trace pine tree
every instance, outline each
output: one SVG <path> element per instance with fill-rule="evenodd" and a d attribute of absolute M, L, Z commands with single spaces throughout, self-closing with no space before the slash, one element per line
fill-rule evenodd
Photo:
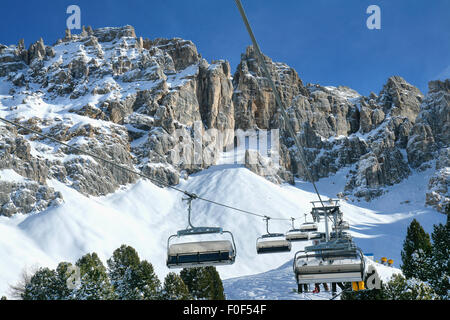
<path fill-rule="evenodd" d="M 74 289 L 68 287 L 68 280 L 73 276 L 75 272 L 74 267 L 71 263 L 66 262 L 62 262 L 58 264 L 56 269 L 55 288 L 58 300 L 66 300 L 73 299 Z"/>
<path fill-rule="evenodd" d="M 66 300 L 74 298 L 72 289 L 69 289 L 67 285 L 67 281 L 72 274 L 73 270 L 72 264 L 65 262 L 61 262 L 55 271 L 48 268 L 42 268 L 38 270 L 27 280 L 21 297 L 25 300 Z"/>
<path fill-rule="evenodd" d="M 114 288 L 115 292 L 120 300 L 136 300 L 141 298 L 137 288 L 136 270 L 139 268 L 140 260 L 136 251 L 131 247 L 123 245 L 114 251 L 112 257 L 107 260 L 108 270 L 109 277 Z"/>
<path fill-rule="evenodd" d="M 201 277 L 200 273 L 202 268 L 198 267 L 194 267 L 196 268 L 183 268 L 180 273 L 180 276 L 187 287 L 190 293 L 194 299 L 198 299 L 201 294 L 200 289 L 200 285 L 199 285 Z"/>
<path fill-rule="evenodd" d="M 55 271 L 48 268 L 40 268 L 31 278 L 28 283 L 25 284 L 25 289 L 22 295 L 22 300 L 57 300 L 58 296 L 56 285 L 56 280 L 57 276 Z"/>
<path fill-rule="evenodd" d="M 140 265 L 138 271 L 137 276 L 139 280 L 137 285 L 142 294 L 143 299 L 148 300 L 155 300 L 160 298 L 161 292 L 161 283 L 154 271 L 152 264 L 145 260 L 143 260 Z"/>
<path fill-rule="evenodd" d="M 189 292 L 188 288 L 185 284 L 180 276 L 173 272 L 167 274 L 164 281 L 162 296 L 162 299 L 167 300 L 188 300 L 193 299 Z"/>
<path fill-rule="evenodd" d="M 436 299 L 436 296 L 432 289 L 429 285 L 422 281 L 414 278 L 408 279 L 399 274 L 394 274 L 391 279 L 383 289 L 385 293 L 388 300 L 431 300 Z"/>
<path fill-rule="evenodd" d="M 343 300 L 431 300 L 437 298 L 430 286 L 423 282 L 417 279 L 407 279 L 398 274 L 394 274 L 391 279 L 387 284 L 382 284 L 380 289 L 357 291 L 351 291 L 342 293 L 341 298 Z"/>
<path fill-rule="evenodd" d="M 183 269 L 180 273 L 181 278 L 188 288 L 191 295 L 196 299 L 222 300 L 225 299 L 224 291 L 222 282 L 216 268 L 212 266 L 202 267 Z"/>
<path fill-rule="evenodd" d="M 110 300 L 116 298 L 113 288 L 109 280 L 106 269 L 96 253 L 86 254 L 75 263 L 80 268 L 81 282 L 80 287 L 74 290 L 74 298 L 77 300 Z"/>
<path fill-rule="evenodd" d="M 225 296 L 224 291 L 222 280 L 221 281 L 220 276 L 215 267 L 209 266 L 204 268 L 203 272 L 204 274 L 203 280 L 205 284 L 205 298 L 209 300 L 225 300 Z"/>
<path fill-rule="evenodd" d="M 141 262 L 136 250 L 130 246 L 122 245 L 121 247 L 115 250 L 112 257 L 107 261 L 110 280 L 119 299 L 124 300 L 158 299 L 160 294 L 160 282 L 155 273 L 152 265 L 145 260 Z"/>
<path fill-rule="evenodd" d="M 414 218 L 407 230 L 406 238 L 403 245 L 403 249 L 401 253 L 402 263 L 403 261 L 401 268 L 406 278 L 416 278 L 425 281 L 429 278 L 431 246 L 430 237 L 424 230 L 417 220 Z"/>
<path fill-rule="evenodd" d="M 446 300 L 450 299 L 450 282 L 449 284 L 450 276 L 450 223 L 449 216 L 447 216 L 447 221 L 445 225 L 440 224 L 438 225 L 434 225 L 434 229 L 432 235 L 433 244 L 431 252 L 431 262 L 430 283 L 434 290 L 441 298 Z"/>

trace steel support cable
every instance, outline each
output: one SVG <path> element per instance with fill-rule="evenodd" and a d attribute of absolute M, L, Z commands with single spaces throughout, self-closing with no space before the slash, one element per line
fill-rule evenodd
<path fill-rule="evenodd" d="M 154 183 L 165 185 L 165 183 L 157 178 L 151 177 L 136 171 L 124 166 L 118 164 L 113 161 L 105 159 L 91 152 L 83 150 L 77 147 L 68 144 L 57 139 L 30 128 L 4 118 L 0 117 L 0 120 L 8 124 L 21 128 L 37 135 L 43 138 L 48 139 L 52 141 L 65 146 L 78 152 L 89 156 L 95 159 L 102 161 L 115 167 L 128 172 L 149 180 Z M 233 210 L 237 212 L 243 213 L 264 218 L 268 216 L 266 215 L 260 214 L 238 208 L 215 201 L 199 196 L 194 193 L 169 185 L 167 187 L 176 191 L 180 192 L 193 199 L 197 199 Z M 291 220 L 286 218 L 272 218 L 270 219 L 277 220 Z"/>
<path fill-rule="evenodd" d="M 260 49 L 248 20 L 240 0 L 234 0 L 237 6 L 252 42 L 258 57 L 258 59 L 272 90 L 278 107 L 281 111 L 286 126 L 289 132 L 293 139 L 298 151 L 302 165 L 304 168 L 308 178 L 312 184 L 317 195 L 323 207 L 325 207 L 312 176 L 308 169 L 304 156 L 303 149 L 299 140 L 290 122 L 285 108 L 282 102 L 278 92 L 273 81 L 265 63 L 264 58 Z"/>

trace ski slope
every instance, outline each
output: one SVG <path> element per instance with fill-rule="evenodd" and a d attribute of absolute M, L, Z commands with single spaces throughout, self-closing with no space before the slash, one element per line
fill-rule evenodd
<path fill-rule="evenodd" d="M 170 270 L 165 266 L 167 238 L 187 226 L 187 204 L 181 201 L 182 194 L 174 190 L 160 188 L 145 180 L 140 180 L 135 184 L 124 187 L 113 194 L 102 197 L 85 197 L 73 189 L 53 179 L 48 184 L 63 194 L 64 204 L 36 214 L 0 218 L 0 295 L 9 295 L 9 285 L 17 283 L 23 270 L 31 270 L 39 266 L 55 267 L 61 261 L 74 262 L 87 252 L 96 252 L 105 263 L 113 251 L 122 244 L 130 245 L 137 250 L 141 258 L 150 261 L 161 280 Z M 265 231 L 265 223 L 261 218 L 235 211 L 196 199 L 193 203 L 192 222 L 194 226 L 220 226 L 234 233 L 237 249 L 237 258 L 234 265 L 218 267 L 228 298 L 261 299 L 304 299 L 291 291 L 296 287 L 291 268 L 291 262 L 295 251 L 301 249 L 305 244 L 292 243 L 292 253 L 256 255 L 255 242 L 257 237 Z M 410 178 L 391 188 L 387 194 L 371 202 L 341 202 L 344 218 L 351 223 L 351 232 L 363 252 L 372 252 L 378 260 L 382 255 L 394 259 L 394 265 L 400 265 L 400 252 L 407 227 L 413 218 L 418 219 L 428 233 L 432 231 L 432 225 L 444 221 L 444 216 L 433 209 L 424 207 L 426 180 L 431 171 L 414 173 Z M 310 201 L 317 200 L 310 185 L 298 180 L 295 186 L 274 184 L 239 165 L 217 165 L 193 175 L 177 186 L 212 200 L 263 215 L 284 218 L 297 217 L 303 223 L 303 214 L 310 211 Z M 318 186 L 323 198 L 334 197 L 344 184 L 345 174 L 344 170 L 334 176 L 319 181 Z M 286 232 L 290 227 L 290 221 L 271 221 L 269 227 L 271 232 Z M 411 202 L 401 204 L 407 199 Z"/>

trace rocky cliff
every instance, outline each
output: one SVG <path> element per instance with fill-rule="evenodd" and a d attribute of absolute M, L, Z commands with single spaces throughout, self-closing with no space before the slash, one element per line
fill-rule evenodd
<path fill-rule="evenodd" d="M 276 165 L 257 152 L 248 150 L 245 155 L 246 167 L 274 182 L 293 182 L 293 175 L 305 178 L 305 169 L 299 165 L 297 151 L 285 129 L 285 124 L 277 108 L 270 88 L 258 65 L 253 47 L 247 47 L 233 76 L 229 63 L 224 60 L 206 62 L 191 41 L 180 39 L 145 39 L 138 37 L 131 25 L 119 28 L 84 29 L 76 36 L 67 31 L 64 37 L 52 45 L 45 45 L 43 38 L 26 48 L 23 39 L 16 45 L 0 45 L 0 116 L 16 121 L 68 143 L 158 179 L 161 185 L 177 184 L 181 178 L 217 163 L 224 149 L 235 144 L 234 130 L 280 129 L 280 162 Z M 380 92 L 366 97 L 349 88 L 304 84 L 294 69 L 265 57 L 270 72 L 289 114 L 289 119 L 305 148 L 306 158 L 314 179 L 320 179 L 348 167 L 348 179 L 339 196 L 362 197 L 369 200 L 385 192 L 387 187 L 401 181 L 418 170 L 434 169 L 435 173 L 428 183 L 427 203 L 442 211 L 449 198 L 449 124 L 450 80 L 430 82 L 428 95 L 424 96 L 418 89 L 398 76 L 390 77 Z M 62 196 L 46 185 L 49 179 L 55 179 L 72 187 L 84 194 L 98 196 L 113 192 L 123 185 L 136 182 L 137 177 L 24 131 L 1 124 L 0 129 L 0 215 L 36 212 L 63 201 Z M 2 176 L 11 169 L 26 180 L 12 182 Z M 193 142 L 201 144 L 194 152 L 183 146 Z M 195 141 L 198 133 L 202 135 L 201 141 Z"/>

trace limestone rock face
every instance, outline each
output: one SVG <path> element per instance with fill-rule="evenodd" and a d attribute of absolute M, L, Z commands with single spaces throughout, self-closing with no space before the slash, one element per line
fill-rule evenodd
<path fill-rule="evenodd" d="M 201 114 L 204 116 L 204 122 L 208 128 L 229 129 L 234 129 L 234 112 L 232 100 L 233 89 L 230 72 L 230 64 L 226 61 L 215 61 L 214 65 L 201 64 L 200 67 L 198 79 L 199 84 L 198 89 Z"/>
<path fill-rule="evenodd" d="M 450 80 L 448 79 L 445 81 L 433 81 L 429 83 L 429 92 L 421 106 L 421 110 L 417 118 L 407 145 L 408 159 L 410 164 L 413 168 L 417 168 L 427 161 L 432 160 L 440 149 L 450 145 Z"/>
<path fill-rule="evenodd" d="M 271 182 L 279 184 L 283 182 L 288 182 L 292 184 L 294 183 L 292 173 L 277 165 L 273 163 L 272 159 L 267 157 L 263 157 L 258 151 L 254 150 L 246 150 L 245 155 L 245 167 L 257 174 L 264 177 Z"/>
<path fill-rule="evenodd" d="M 42 184 L 45 184 L 49 173 L 50 162 L 36 158 L 31 155 L 31 148 L 29 142 L 19 134 L 15 128 L 9 128 L 1 126 L 0 129 L 0 136 L 1 140 L 0 147 L 0 169 L 14 169 L 19 174 L 25 177 Z"/>
<path fill-rule="evenodd" d="M 425 139 L 420 139 L 421 147 L 427 152 L 439 149 L 434 142 L 434 133 L 431 128 L 416 124 L 419 113 L 429 100 L 435 101 L 436 97 L 425 98 L 419 90 L 399 76 L 390 77 L 378 95 L 373 93 L 367 98 L 346 87 L 325 87 L 315 84 L 304 86 L 296 73 L 284 64 L 272 62 L 269 58 L 264 57 L 287 110 L 289 119 L 303 146 L 308 169 L 315 180 L 334 174 L 344 167 L 349 166 L 355 168 L 349 171 L 348 180 L 343 193 L 365 198 L 369 200 L 383 193 L 387 187 L 400 182 L 411 174 L 408 162 L 415 156 L 408 151 L 412 140 L 419 138 L 410 137 L 421 130 Z M 257 57 L 250 46 L 241 58 L 241 62 L 233 78 L 234 92 L 235 123 L 237 128 L 248 129 L 255 128 L 264 129 L 281 128 L 282 145 L 288 150 L 289 170 L 306 180 L 306 168 L 301 164 L 297 151 L 285 129 L 284 120 L 280 118 L 273 95 L 257 63 Z M 440 91 L 446 86 L 438 83 L 433 83 L 430 93 Z M 441 118 L 445 120 L 449 113 L 441 112 Z M 432 159 L 431 155 L 425 161 Z"/>
<path fill-rule="evenodd" d="M 151 41 L 147 41 L 144 45 L 144 47 L 153 47 L 168 53 L 174 62 L 174 66 L 176 71 L 182 70 L 189 66 L 198 63 L 202 57 L 198 53 L 195 45 L 191 41 L 178 38 L 170 39 L 160 39 L 162 38 Z"/>
<path fill-rule="evenodd" d="M 43 39 L 41 38 L 40 40 L 30 45 L 29 49 L 28 50 L 28 63 L 29 63 L 36 59 L 41 60 L 45 58 L 46 56 L 46 50 Z"/>
<path fill-rule="evenodd" d="M 450 201 L 450 147 L 446 147 L 448 148 L 441 149 L 437 158 L 435 167 L 436 171 L 431 177 L 428 183 L 428 191 L 426 195 L 426 204 L 431 206 L 435 208 L 440 212 L 445 213 L 445 208 L 449 205 Z"/>
<path fill-rule="evenodd" d="M 16 182 L 2 181 L 2 178 L 0 174 L 0 216 L 5 216 L 9 217 L 17 213 L 23 213 L 27 214 L 33 212 L 39 212 L 53 205 L 57 205 L 63 202 L 62 195 L 54 190 L 53 188 L 43 185 L 33 181 Z"/>
<path fill-rule="evenodd" d="M 394 76 L 389 78 L 383 89 L 380 93 L 377 103 L 382 106 L 385 114 L 389 113 L 393 116 L 399 116 L 408 118 L 410 122 L 414 122 L 420 109 L 420 105 L 423 99 L 423 94 L 415 87 L 408 83 L 402 78 L 398 76 Z"/>
<path fill-rule="evenodd" d="M 97 38 L 99 42 L 110 42 L 116 39 L 120 39 L 124 37 L 135 38 L 136 38 L 135 30 L 132 26 L 126 25 L 128 26 L 120 27 L 112 27 L 102 28 L 91 31 L 96 38 Z"/>
<path fill-rule="evenodd" d="M 25 52 L 28 52 L 20 46 L 24 43 L 20 43 L 16 48 L 12 47 L 8 47 L 0 44 L 0 77 L 9 76 L 12 81 L 16 76 L 20 75 L 19 71 L 26 68 L 26 64 L 23 59 L 27 59 Z"/>
<path fill-rule="evenodd" d="M 268 129 L 276 126 L 278 122 L 278 111 L 269 85 L 257 61 L 257 56 L 255 51 L 251 45 L 241 57 L 241 61 L 233 78 L 233 84 L 235 91 L 233 96 L 236 124 L 236 128 L 243 129 Z M 290 105 L 294 97 L 302 93 L 306 95 L 308 94 L 296 71 L 284 64 L 278 63 L 273 63 L 270 58 L 265 57 L 269 72 L 279 91 L 280 96 L 284 104 Z"/>
<path fill-rule="evenodd" d="M 51 165 L 50 161 L 37 158 L 31 154 L 31 150 L 30 143 L 19 134 L 15 128 L 10 128 L 2 126 L 0 129 L 0 138 L 2 142 L 0 145 L 0 215 L 9 216 L 18 213 L 40 212 L 50 206 L 59 204 L 62 200 L 62 195 L 46 185 L 47 178 L 50 174 L 51 169 Z M 12 180 L 8 178 L 12 171 L 14 176 L 20 177 Z"/>
<path fill-rule="evenodd" d="M 5 144 L 0 145 L 0 169 L 12 169 L 22 176 L 45 186 L 48 178 L 55 178 L 65 183 L 72 181 L 71 186 L 84 194 L 95 195 L 104 195 L 114 191 L 121 185 L 133 182 L 137 179 L 134 174 L 100 163 L 90 157 L 78 154 L 70 148 L 62 147 L 51 160 L 35 156 L 31 153 L 44 152 L 50 149 L 39 145 L 45 143 L 45 139 L 33 138 L 33 143 L 38 143 L 39 146 L 32 149 L 29 142 L 19 135 L 16 130 L 6 127 L 0 127 L 0 135 Z M 101 131 L 97 128 L 88 125 L 73 128 L 68 125 L 60 123 L 50 128 L 50 135 L 73 146 L 129 167 L 132 165 L 126 131 L 118 128 L 111 134 Z M 35 121 L 35 127 L 43 124 L 39 121 Z M 27 127 L 32 127 L 30 123 L 26 123 Z"/>
<path fill-rule="evenodd" d="M 216 61 L 210 66 L 201 63 L 198 78 L 197 94 L 199 103 L 200 113 L 203 122 L 206 128 L 214 128 L 223 132 L 227 130 L 234 130 L 235 126 L 234 109 L 234 105 L 232 100 L 233 94 L 233 86 L 231 81 L 230 66 L 228 61 Z M 234 137 L 231 135 L 226 135 L 223 142 L 226 145 L 232 142 Z"/>
<path fill-rule="evenodd" d="M 394 149 L 387 149 L 382 153 L 377 155 L 373 152 L 368 153 L 361 157 L 357 163 L 356 168 L 357 172 L 350 176 L 350 178 L 345 187 L 346 190 L 352 190 L 357 197 L 363 197 L 368 201 L 377 196 L 381 195 L 383 192 L 382 187 L 391 186 L 402 181 L 404 179 L 409 176 L 410 172 L 408 166 L 399 150 L 394 148 Z"/>

